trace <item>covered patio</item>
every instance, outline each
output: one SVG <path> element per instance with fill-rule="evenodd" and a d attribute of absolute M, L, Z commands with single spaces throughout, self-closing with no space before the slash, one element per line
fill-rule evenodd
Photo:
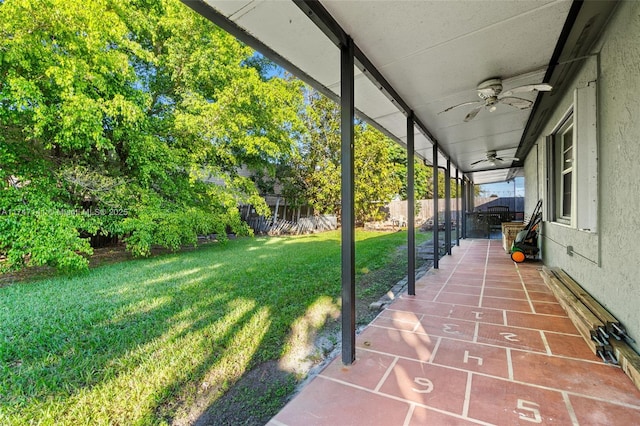
<path fill-rule="evenodd" d="M 628 425 L 640 423 L 640 393 L 619 367 L 604 363 L 592 353 L 540 275 L 541 262 L 513 263 L 497 240 L 468 239 L 441 261 L 439 270 L 433 270 L 417 282 L 415 297 L 404 294 L 384 310 L 356 339 L 356 361 L 347 367 L 337 358 L 308 384 L 268 425 L 274 426 L 313 425 L 448 425 L 479 424 L 490 425 L 541 424 L 582 425 Z"/>
<path fill-rule="evenodd" d="M 565 0 L 497 1 L 255 1 L 183 0 L 187 5 L 341 105 L 342 171 L 342 353 L 271 421 L 271 425 L 400 424 L 640 424 L 640 392 L 618 366 L 607 365 L 593 354 L 540 275 L 541 263 L 513 264 L 498 240 L 467 240 L 467 215 L 474 211 L 474 186 L 526 176 L 525 212 L 530 214 L 539 199 L 544 199 L 544 230 L 558 228 L 556 240 L 548 239 L 546 248 L 563 248 L 577 271 L 603 272 L 601 257 L 602 217 L 598 215 L 598 151 L 596 127 L 596 105 L 607 105 L 603 96 L 596 98 L 595 77 L 579 74 L 584 67 L 602 80 L 598 41 L 621 2 Z M 379 129 L 407 150 L 408 252 L 407 291 L 379 315 L 369 327 L 356 337 L 355 323 L 354 158 L 353 124 L 356 116 Z M 438 227 L 434 227 L 433 269 L 427 276 L 415 281 L 414 171 L 415 158 L 433 166 L 434 223 L 438 223 L 438 174 L 444 174 L 445 198 L 449 201 L 453 184 L 460 187 L 462 220 L 453 227 L 450 202 L 444 210 L 444 258 L 439 258 Z M 552 138 L 561 131 L 580 139 L 585 187 L 588 191 L 566 195 L 566 204 L 589 203 L 579 223 L 556 215 L 552 200 L 563 195 L 560 184 L 550 185 Z M 567 124 L 545 131 L 557 110 L 576 112 L 575 131 Z M 616 39 L 609 53 L 616 70 L 627 72 Z M 638 320 L 625 300 L 612 303 L 632 325 Z M 606 133 L 633 137 L 630 119 Z M 608 298 L 620 289 L 603 291 L 598 281 L 592 287 Z M 628 86 L 618 89 L 614 73 L 609 88 L 625 94 Z M 621 275 L 635 277 L 633 267 L 625 265 Z M 574 252 L 574 243 L 598 254 Z"/>
<path fill-rule="evenodd" d="M 585 58 L 615 7 L 615 2 L 590 2 L 559 0 L 442 2 L 438 1 L 255 1 L 183 0 L 186 5 L 267 57 L 339 104 L 341 109 L 342 347 L 342 362 L 347 365 L 355 360 L 355 294 L 354 143 L 354 124 L 356 117 L 366 121 L 407 149 L 408 257 L 408 295 L 415 295 L 415 215 L 414 166 L 416 158 L 433 166 L 434 224 L 439 222 L 438 212 L 439 174 L 444 174 L 445 211 L 444 252 L 450 256 L 453 245 L 451 203 L 451 185 L 460 186 L 462 221 L 456 228 L 456 237 L 466 238 L 466 213 L 474 211 L 474 185 L 508 180 L 524 174 L 524 161 L 535 141 L 557 93 L 561 93 L 567 77 L 576 72 L 574 65 Z M 438 269 L 440 251 L 438 229 L 434 227 L 433 268 Z M 524 209 L 532 210 L 536 200 Z"/>

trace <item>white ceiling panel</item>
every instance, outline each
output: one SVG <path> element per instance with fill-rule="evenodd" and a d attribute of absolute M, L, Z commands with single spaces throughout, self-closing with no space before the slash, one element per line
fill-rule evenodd
<path fill-rule="evenodd" d="M 280 0 L 256 1 L 249 2 L 243 1 L 221 1 L 207 0 L 208 4 L 225 15 L 232 21 L 318 81 L 326 86 L 339 82 L 340 78 L 340 51 L 307 17 L 293 2 Z M 234 6 L 243 4 L 243 8 L 238 8 Z"/>
<path fill-rule="evenodd" d="M 519 23 L 514 20 L 489 27 L 482 31 L 444 43 L 406 58 L 385 65 L 380 70 L 406 101 L 420 102 L 437 100 L 464 90 L 474 89 L 478 83 L 492 77 L 501 77 L 505 79 L 538 70 L 547 66 L 565 17 L 556 15 L 549 18 L 558 24 L 558 31 L 541 32 L 539 21 L 550 17 L 528 14 Z M 547 49 L 541 49 L 540 45 L 545 45 Z M 550 11 L 545 9 L 538 13 Z"/>
<path fill-rule="evenodd" d="M 473 139 L 467 140 L 463 142 L 447 145 L 447 150 L 451 155 L 468 161 L 479 153 L 486 152 L 487 149 L 492 150 L 503 150 L 515 148 L 517 147 L 521 131 L 517 130 L 500 134 L 496 134 L 491 140 L 491 144 L 488 144 L 486 149 L 484 144 L 477 142 L 483 139 L 480 137 Z M 461 166 L 465 166 L 465 161 L 461 161 Z"/>
<path fill-rule="evenodd" d="M 370 81 L 364 74 L 360 73 L 355 79 L 355 85 L 354 92 L 356 108 L 364 112 L 370 117 L 375 119 L 398 113 L 397 107 L 385 96 L 383 92 Z"/>
<path fill-rule="evenodd" d="M 322 0 L 323 5 L 380 69 L 391 63 L 465 36 L 471 36 L 484 29 L 548 6 L 554 1 L 495 1 L 491 7 L 487 7 L 487 2 L 479 1 L 401 1 L 397 0 L 377 1 L 364 0 L 358 1 L 348 1 Z"/>
<path fill-rule="evenodd" d="M 400 139 L 406 139 L 406 133 L 407 127 L 406 122 L 406 118 L 401 112 L 397 111 L 397 112 L 389 115 L 383 116 L 377 118 L 378 123 L 395 135 Z"/>
<path fill-rule="evenodd" d="M 445 154 L 463 171 L 484 182 L 508 176 L 508 169 L 481 173 L 471 167 L 472 162 L 482 158 L 488 150 L 497 150 L 500 154 L 512 156 L 520 142 L 531 111 L 500 104 L 494 112 L 484 109 L 471 121 L 463 122 L 464 117 L 474 106 L 462 107 L 440 114 L 446 108 L 464 102 L 479 100 L 476 89 L 479 83 L 489 78 L 501 77 L 504 91 L 514 87 L 542 82 L 572 3 L 568 0 L 525 0 L 521 1 L 469 0 L 448 1 L 358 0 L 347 1 L 321 0 L 320 3 L 343 30 L 352 37 L 358 47 L 413 112 L 416 117 L 435 138 L 441 150 L 439 164 L 446 164 Z M 340 61 L 339 49 L 292 0 L 241 0 L 235 1 L 205 0 L 209 5 L 326 88 L 339 95 Z M 389 132 L 398 140 L 406 143 L 406 118 L 375 84 L 359 70 L 355 70 L 355 86 L 356 108 Z M 418 155 L 431 162 L 431 142 L 421 133 L 416 133 L 415 146 Z M 535 101 L 537 93 L 521 93 L 519 97 Z"/>
<path fill-rule="evenodd" d="M 469 173 L 470 176 L 474 183 L 478 185 L 491 183 L 502 182 L 506 181 L 509 177 L 510 173 L 510 169 L 501 169 L 497 170 L 478 172 L 473 172 Z"/>
<path fill-rule="evenodd" d="M 243 14 L 245 10 L 251 9 L 259 4 L 260 2 L 253 0 L 235 0 L 233 1 L 227 1 L 215 2 L 215 8 L 222 14 L 226 17 L 232 20 L 237 19 L 237 16 Z"/>

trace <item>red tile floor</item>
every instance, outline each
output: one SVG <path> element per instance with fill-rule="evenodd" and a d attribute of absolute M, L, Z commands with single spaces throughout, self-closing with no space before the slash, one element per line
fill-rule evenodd
<path fill-rule="evenodd" d="M 540 263 L 514 264 L 497 240 L 463 240 L 451 255 L 441 259 L 439 270 L 433 270 L 416 283 L 416 296 L 402 295 L 376 318 L 357 338 L 356 362 L 345 367 L 338 356 L 269 422 L 269 426 L 320 425 L 513 425 L 547 424 L 570 425 L 640 425 L 640 393 L 618 367 L 605 364 L 590 351 L 565 313 L 539 275 Z"/>

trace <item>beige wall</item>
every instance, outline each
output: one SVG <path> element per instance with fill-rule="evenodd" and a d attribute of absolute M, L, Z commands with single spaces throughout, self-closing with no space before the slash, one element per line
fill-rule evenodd
<path fill-rule="evenodd" d="M 570 90 L 555 95 L 561 97 L 561 101 L 551 117 L 537 145 L 532 150 L 525 162 L 526 208 L 530 209 L 538 195 L 546 198 L 545 169 L 545 136 L 550 134 L 573 101 L 573 89 L 584 86 L 589 81 L 597 80 L 598 189 L 598 232 L 588 232 L 545 221 L 541 241 L 544 264 L 563 268 L 625 325 L 633 338 L 640 343 L 640 2 L 628 1 L 619 5 L 594 51 L 601 54 L 585 61 Z M 572 246 L 574 251 L 572 256 L 567 253 L 567 246 Z M 640 349 L 637 343 L 635 349 Z"/>

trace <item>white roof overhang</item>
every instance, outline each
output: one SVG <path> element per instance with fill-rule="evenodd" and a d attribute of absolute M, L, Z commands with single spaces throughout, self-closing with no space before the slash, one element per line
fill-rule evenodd
<path fill-rule="evenodd" d="M 492 0 L 442 1 L 356 0 L 352 1 L 258 0 L 201 0 L 184 2 L 210 20 L 336 101 L 340 90 L 340 43 L 346 34 L 355 42 L 355 105 L 358 114 L 401 144 L 407 141 L 406 115 L 411 111 L 415 119 L 414 135 L 416 155 L 432 164 L 432 144 L 437 143 L 439 151 L 438 165 L 443 165 L 448 158 L 454 167 L 477 184 L 508 180 L 521 172 L 520 166 L 534 143 L 544 119 L 554 103 L 553 95 L 561 89 L 580 57 L 589 54 L 589 49 L 614 6 L 609 2 L 574 2 L 567 0 L 498 1 Z M 478 83 L 493 77 L 501 77 L 504 90 L 523 85 L 548 82 L 555 86 L 552 93 L 525 93 L 517 95 L 535 102 L 534 108 L 522 110 L 501 104 L 492 112 L 483 109 L 473 121 L 462 121 L 470 108 L 463 107 L 444 113 L 439 112 L 453 105 L 478 99 L 476 89 Z M 470 163 L 484 158 L 488 150 L 496 150 L 499 157 L 519 157 L 520 161 L 474 166 Z"/>

